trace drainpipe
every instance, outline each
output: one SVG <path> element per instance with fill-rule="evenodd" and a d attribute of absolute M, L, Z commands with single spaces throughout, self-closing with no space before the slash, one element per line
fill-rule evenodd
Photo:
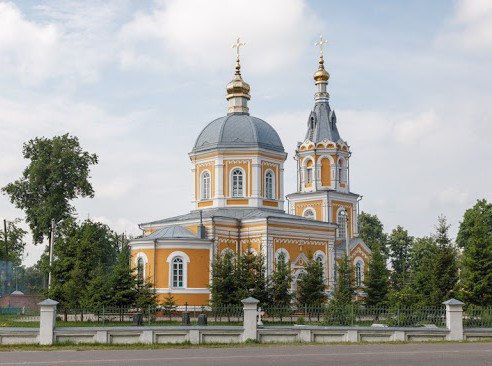
<path fill-rule="evenodd" d="M 153 285 L 154 295 L 156 292 L 156 253 L 157 239 L 154 239 L 154 245 L 153 266 Z"/>

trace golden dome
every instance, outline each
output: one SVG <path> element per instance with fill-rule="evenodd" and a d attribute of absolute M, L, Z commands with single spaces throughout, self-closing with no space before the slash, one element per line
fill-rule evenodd
<path fill-rule="evenodd" d="M 236 63 L 236 71 L 233 80 L 227 84 L 226 91 L 227 89 L 227 99 L 237 96 L 245 97 L 250 100 L 249 90 L 250 92 L 250 85 L 244 81 L 241 76 L 239 58 Z"/>
<path fill-rule="evenodd" d="M 323 56 L 320 56 L 319 64 L 319 68 L 318 69 L 314 74 L 314 80 L 317 82 L 324 81 L 327 82 L 330 76 L 328 72 L 324 69 L 324 63 Z"/>

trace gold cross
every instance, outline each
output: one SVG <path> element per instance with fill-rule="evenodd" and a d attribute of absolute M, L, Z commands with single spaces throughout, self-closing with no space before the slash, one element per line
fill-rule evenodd
<path fill-rule="evenodd" d="M 324 36 L 320 35 L 320 39 L 318 43 L 317 41 L 315 44 L 315 46 L 319 46 L 320 48 L 320 55 L 323 55 L 323 45 L 327 43 L 328 43 L 328 41 L 323 39 L 323 37 Z"/>
<path fill-rule="evenodd" d="M 232 48 L 236 48 L 237 55 L 237 59 L 239 59 L 240 53 L 240 47 L 245 45 L 245 43 L 241 43 L 240 40 L 240 38 L 237 38 L 236 43 L 232 45 Z"/>

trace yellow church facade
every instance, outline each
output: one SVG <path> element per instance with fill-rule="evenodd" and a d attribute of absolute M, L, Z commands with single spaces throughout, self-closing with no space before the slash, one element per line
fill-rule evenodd
<path fill-rule="evenodd" d="M 188 214 L 140 224 L 144 236 L 130 241 L 132 265 L 139 275 L 152 283 L 161 302 L 170 292 L 180 305 L 208 305 L 210 297 L 211 266 L 215 258 L 229 250 L 239 255 L 249 250 L 256 254 L 261 252 L 265 259 L 267 275 L 274 271 L 277 258 L 282 252 L 290 265 L 293 276 L 292 291 L 301 277 L 309 254 L 322 263 L 327 294 L 334 289 L 338 263 L 348 250 L 358 286 L 363 296 L 363 277 L 370 255 L 369 249 L 357 236 L 357 218 L 359 195 L 350 192 L 348 163 L 350 156 L 349 145 L 338 136 L 335 114 L 329 106 L 326 88 L 329 75 L 324 69 L 322 54 L 315 78 L 317 89 L 314 108 L 308 120 L 308 130 L 304 141 L 298 144 L 295 155 L 298 166 L 297 191 L 284 197 L 284 163 L 287 156 L 278 133 L 266 122 L 249 114 L 250 87 L 242 78 L 238 51 L 234 78 L 227 86 L 228 109 L 226 115 L 211 122 L 201 131 L 190 154 L 194 182 L 193 209 Z"/>

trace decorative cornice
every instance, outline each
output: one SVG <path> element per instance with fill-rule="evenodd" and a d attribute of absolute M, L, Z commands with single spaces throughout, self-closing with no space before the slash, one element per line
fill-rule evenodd
<path fill-rule="evenodd" d="M 327 242 L 325 241 L 308 240 L 302 239 L 290 239 L 278 238 L 274 238 L 274 244 L 291 244 L 304 245 L 319 246 L 323 246 L 327 244 Z"/>

